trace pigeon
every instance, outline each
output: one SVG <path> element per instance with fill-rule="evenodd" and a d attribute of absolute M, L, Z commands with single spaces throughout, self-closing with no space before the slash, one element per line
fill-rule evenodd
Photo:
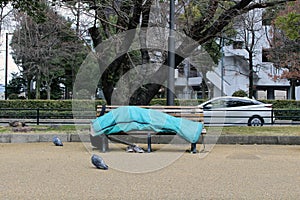
<path fill-rule="evenodd" d="M 9 125 L 12 127 L 25 127 L 26 126 L 25 122 L 15 121 L 11 122 L 9 122 Z"/>
<path fill-rule="evenodd" d="M 55 138 L 54 136 L 52 140 L 56 147 L 57 146 L 63 146 L 63 144 L 61 140 L 57 137 L 55 135 Z"/>
<path fill-rule="evenodd" d="M 94 166 L 99 169 L 107 170 L 108 168 L 108 167 L 105 163 L 104 161 L 100 156 L 93 154 L 91 158 L 91 161 Z"/>

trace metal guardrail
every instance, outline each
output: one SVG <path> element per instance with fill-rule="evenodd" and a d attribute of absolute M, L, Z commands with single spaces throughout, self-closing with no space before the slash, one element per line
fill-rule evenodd
<path fill-rule="evenodd" d="M 34 124 L 38 125 L 43 124 L 73 124 L 77 123 L 82 124 L 89 124 L 91 120 L 96 116 L 95 111 L 83 111 L 81 110 L 77 112 L 81 114 L 77 116 L 77 119 L 74 118 L 72 109 L 59 109 L 31 108 L 0 108 L 0 123 L 2 124 L 9 123 L 13 121 L 20 121 L 24 122 L 28 124 Z"/>
<path fill-rule="evenodd" d="M 22 121 L 26 123 L 39 125 L 42 124 L 89 124 L 92 119 L 95 119 L 96 115 L 96 111 L 77 111 L 75 119 L 73 115 L 75 111 L 71 109 L 56 109 L 34 108 L 36 109 L 28 108 L 0 108 L 0 123 L 3 124 L 8 123 L 14 121 Z M 287 125 L 300 125 L 300 110 L 292 109 L 294 110 L 284 109 L 273 109 L 270 116 L 263 116 L 271 118 L 269 117 L 275 116 L 275 120 L 270 124 Z M 226 116 L 226 118 L 243 118 L 239 114 L 235 114 L 237 115 Z M 251 110 L 241 110 L 239 111 L 233 111 L 237 113 L 249 111 Z M 233 125 L 245 125 L 245 123 L 236 123 Z M 215 118 L 224 117 L 224 115 L 220 116 L 212 116 Z M 266 112 L 265 110 L 261 110 L 261 112 Z M 264 125 L 270 125 L 269 123 Z M 255 110 L 258 112 L 260 110 Z"/>
<path fill-rule="evenodd" d="M 273 109 L 268 111 L 263 109 L 259 110 L 252 110 L 250 109 L 246 110 L 242 109 L 244 110 L 225 110 L 226 114 L 214 115 L 212 117 L 214 120 L 211 121 L 217 121 L 218 118 L 224 118 L 229 119 L 234 118 L 247 119 L 247 120 L 251 118 L 251 115 L 248 115 L 244 116 L 239 114 L 242 112 L 251 112 L 256 111 L 254 112 L 259 114 L 258 115 L 264 119 L 264 121 L 269 121 L 265 119 L 269 119 L 270 123 L 268 123 L 264 122 L 264 125 L 274 125 L 272 124 L 279 125 L 300 125 L 300 109 Z M 239 122 L 231 123 L 227 123 L 224 119 L 224 122 L 214 122 L 210 123 L 205 122 L 206 125 L 234 125 L 232 126 L 241 125 L 247 125 L 247 123 L 237 123 Z M 214 111 L 217 111 L 224 112 L 224 109 L 214 109 Z M 204 120 L 205 118 L 205 110 L 204 112 Z"/>

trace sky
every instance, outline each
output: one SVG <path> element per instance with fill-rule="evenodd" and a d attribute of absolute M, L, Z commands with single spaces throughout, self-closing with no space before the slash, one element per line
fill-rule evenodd
<path fill-rule="evenodd" d="M 0 84 L 5 84 L 5 66 L 6 60 L 5 62 L 6 52 L 6 35 L 5 33 L 1 35 L 1 39 L 0 54 Z M 17 66 L 12 58 L 11 54 L 10 56 L 11 49 L 9 45 L 8 47 L 8 52 L 9 50 L 8 59 L 8 79 L 7 83 L 9 83 L 9 81 L 12 77 L 11 78 L 11 73 L 15 72 L 19 72 L 19 70 Z M 8 35 L 8 42 L 9 44 L 12 36 L 12 35 Z"/>
<path fill-rule="evenodd" d="M 12 33 L 14 31 L 16 24 L 13 15 L 10 11 L 11 11 L 11 6 L 9 5 L 3 9 L 3 16 L 7 16 L 2 20 L 1 28 L 0 43 L 0 84 L 5 84 L 5 68 L 6 58 L 5 60 L 6 54 L 6 33 Z M 8 59 L 8 79 L 7 84 L 11 78 L 11 73 L 20 71 L 14 62 L 11 55 L 10 54 L 11 49 L 8 45 L 8 52 L 9 50 Z M 8 37 L 8 43 L 9 44 L 12 37 L 13 36 L 9 34 Z"/>

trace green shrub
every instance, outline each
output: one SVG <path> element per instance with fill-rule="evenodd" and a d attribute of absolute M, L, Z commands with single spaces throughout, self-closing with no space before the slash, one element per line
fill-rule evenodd
<path fill-rule="evenodd" d="M 247 93 L 243 90 L 237 90 L 239 91 L 235 91 L 232 95 L 232 96 L 239 97 L 246 97 L 247 95 Z"/>
<path fill-rule="evenodd" d="M 9 95 L 8 98 L 9 99 L 18 99 L 18 94 L 13 93 Z"/>

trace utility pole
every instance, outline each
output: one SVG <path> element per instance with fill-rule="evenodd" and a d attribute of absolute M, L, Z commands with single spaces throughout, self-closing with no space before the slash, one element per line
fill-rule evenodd
<path fill-rule="evenodd" d="M 7 100 L 8 96 L 7 88 L 8 74 L 8 37 L 9 33 L 6 33 L 6 49 L 5 53 L 6 51 L 5 56 L 5 100 Z"/>
<path fill-rule="evenodd" d="M 170 0 L 170 11 L 169 15 L 170 21 L 169 26 L 168 48 L 168 75 L 167 94 L 167 105 L 174 105 L 174 96 L 175 88 L 174 84 L 175 80 L 175 47 L 174 28 L 174 22 L 175 4 L 175 0 Z"/>
<path fill-rule="evenodd" d="M 221 96 L 225 95 L 224 94 L 224 39 L 223 34 L 222 32 L 221 44 L 222 48 L 221 46 L 221 55 L 222 53 L 221 57 L 222 55 L 221 60 Z"/>

